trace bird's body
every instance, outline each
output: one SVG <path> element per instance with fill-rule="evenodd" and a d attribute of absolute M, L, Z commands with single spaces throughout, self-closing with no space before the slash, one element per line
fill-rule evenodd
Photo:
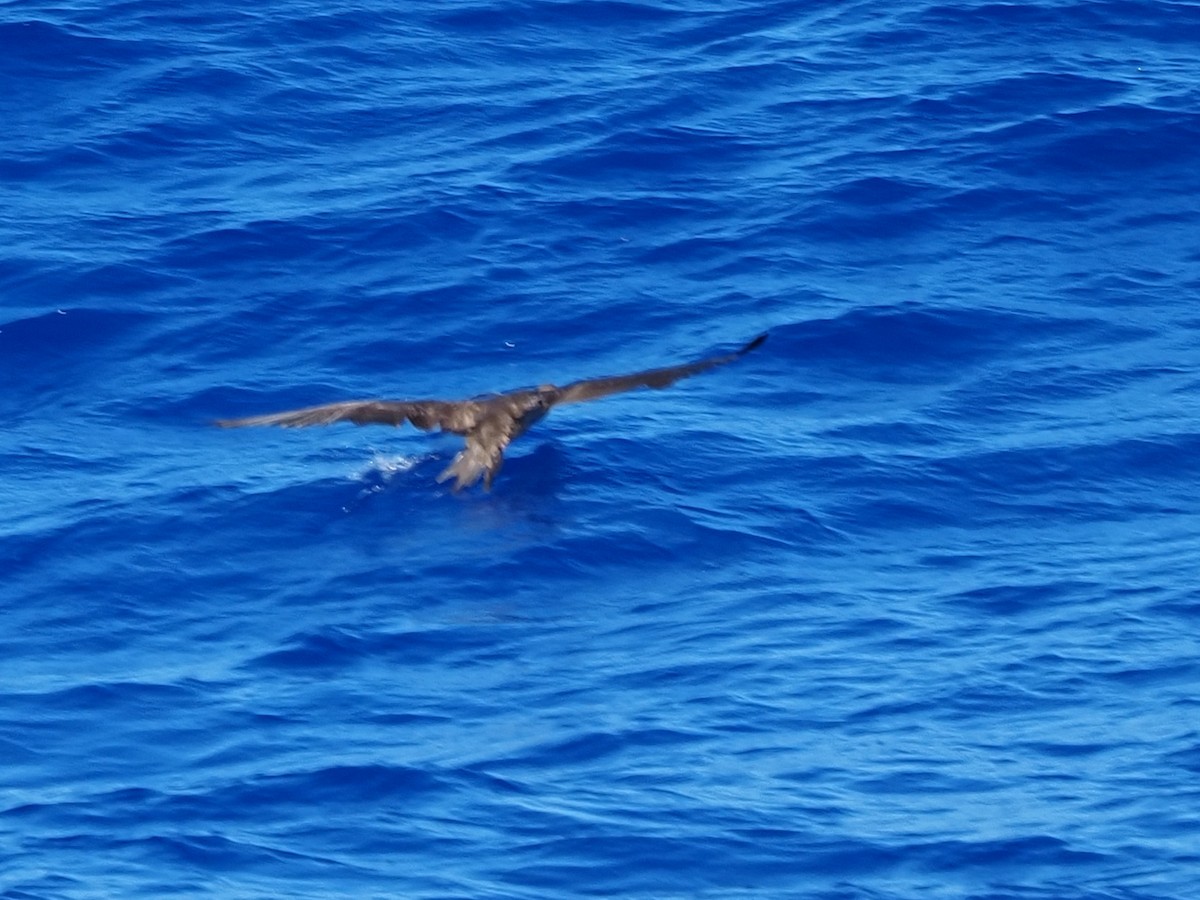
<path fill-rule="evenodd" d="M 466 446 L 437 478 L 439 482 L 455 477 L 454 491 L 483 480 L 488 490 L 503 462 L 504 449 L 557 405 L 593 399 L 641 387 L 661 388 L 710 368 L 728 363 L 759 346 L 766 338 L 765 333 L 733 353 L 676 366 L 623 375 L 577 381 L 562 387 L 547 385 L 458 401 L 430 400 L 370 400 L 338 402 L 278 413 L 217 421 L 221 427 L 268 425 L 299 427 L 349 421 L 358 425 L 373 424 L 403 425 L 406 421 L 424 431 L 437 429 L 465 436 Z"/>

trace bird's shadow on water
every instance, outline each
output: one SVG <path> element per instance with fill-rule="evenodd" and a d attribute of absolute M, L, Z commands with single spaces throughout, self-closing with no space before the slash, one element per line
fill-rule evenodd
<path fill-rule="evenodd" d="M 360 488 L 342 507 L 346 515 L 372 515 L 378 512 L 394 515 L 398 512 L 414 512 L 434 506 L 453 504 L 452 508 L 478 508 L 509 511 L 518 515 L 524 510 L 532 514 L 556 503 L 564 481 L 564 456 L 554 443 L 545 442 L 536 446 L 532 452 L 507 458 L 490 491 L 485 490 L 481 483 L 455 493 L 449 481 L 438 484 L 437 477 L 453 459 L 453 451 L 436 453 L 415 457 L 377 457 L 359 473 Z"/>
<path fill-rule="evenodd" d="M 435 478 L 449 463 L 453 453 L 440 452 L 413 459 L 408 467 L 392 473 L 375 466 L 364 472 L 354 493 L 344 493 L 341 509 L 327 510 L 324 537 L 338 546 L 354 548 L 348 557 L 370 559 L 373 566 L 382 560 L 412 574 L 448 575 L 455 584 L 463 576 L 465 564 L 474 574 L 508 564 L 515 555 L 556 543 L 571 526 L 572 517 L 560 495 L 563 479 L 563 456 L 557 447 L 544 443 L 526 454 L 509 458 L 489 493 L 479 485 L 455 493 L 447 483 L 437 484 Z"/>

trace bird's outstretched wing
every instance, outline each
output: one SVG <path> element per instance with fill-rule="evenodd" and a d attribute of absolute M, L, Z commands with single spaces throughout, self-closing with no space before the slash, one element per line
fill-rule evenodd
<path fill-rule="evenodd" d="M 562 387 L 553 402 L 557 404 L 586 401 L 617 393 L 644 387 L 659 389 L 667 387 L 682 379 L 733 361 L 761 345 L 768 336 L 764 333 L 732 353 L 708 358 L 694 362 L 675 366 L 648 370 L 627 375 L 604 377 L 577 381 Z"/>
<path fill-rule="evenodd" d="M 342 421 L 350 421 L 357 425 L 380 424 L 399 426 L 407 421 L 417 428 L 426 431 L 437 429 L 459 434 L 466 434 L 478 423 L 481 405 L 474 401 L 402 401 L 368 400 L 340 402 L 271 414 L 220 420 L 215 423 L 222 427 L 267 426 L 298 427 L 330 424 Z"/>

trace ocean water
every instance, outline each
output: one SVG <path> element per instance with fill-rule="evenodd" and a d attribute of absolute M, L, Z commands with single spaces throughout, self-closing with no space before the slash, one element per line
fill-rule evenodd
<path fill-rule="evenodd" d="M 807 900 L 1190 900 L 1200 893 L 1200 8 L 1194 0 L 899 0 L 889 3 L 758 0 L 433 0 L 255 4 L 9 0 L 0 18 L 0 898 L 803 898 Z M 558 410 L 512 446 L 493 491 L 451 492 L 434 480 L 460 443 L 404 428 L 217 429 L 211 420 L 358 397 L 452 397 L 670 364 L 733 348 L 763 331 L 767 344 L 733 364 L 675 385 Z"/>

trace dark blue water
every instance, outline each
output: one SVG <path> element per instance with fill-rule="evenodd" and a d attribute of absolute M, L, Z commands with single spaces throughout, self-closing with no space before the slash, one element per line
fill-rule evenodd
<path fill-rule="evenodd" d="M 1200 5 L 1189 0 L 894 3 L 517 0 L 249 4 L 16 0 L 0 10 L 0 897 L 811 898 L 815 900 L 1191 900 L 1200 879 Z M 513 446 L 493 491 L 453 494 L 434 481 L 459 441 L 391 428 L 221 431 L 210 420 L 357 397 L 450 397 L 668 364 L 731 348 L 765 330 L 767 345 L 734 364 L 675 386 L 558 410 Z"/>

